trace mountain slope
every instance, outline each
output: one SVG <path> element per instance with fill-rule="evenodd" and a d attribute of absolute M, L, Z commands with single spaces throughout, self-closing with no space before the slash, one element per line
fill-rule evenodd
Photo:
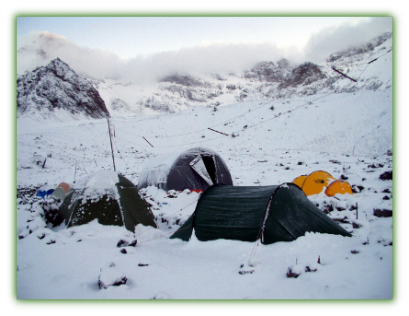
<path fill-rule="evenodd" d="M 66 63 L 57 58 L 53 60 L 45 67 L 39 67 L 31 72 L 27 72 L 18 78 L 17 83 L 17 113 L 18 117 L 23 116 L 37 115 L 48 118 L 57 117 L 61 114 L 61 110 L 68 113 L 73 117 L 77 117 L 80 115 L 91 118 L 102 118 L 109 117 L 109 113 L 103 101 L 98 92 L 90 81 L 77 75 Z"/>
<path fill-rule="evenodd" d="M 238 74 L 229 73 L 207 74 L 194 75 L 182 73 L 165 76 L 157 84 L 145 85 L 129 82 L 125 84 L 115 80 L 106 80 L 98 85 L 98 89 L 109 107 L 118 98 L 128 104 L 132 114 L 172 113 L 197 106 L 216 107 L 239 102 L 299 97 L 309 95 L 332 93 L 353 92 L 361 90 L 386 90 L 392 87 L 392 33 L 385 33 L 359 47 L 350 47 L 340 52 L 330 55 L 326 60 L 319 64 L 308 62 L 298 65 L 291 65 L 288 60 L 282 59 L 277 62 L 265 61 L 259 63 L 250 69 Z M 334 71 L 333 67 L 357 81 L 354 82 Z M 111 111 L 112 115 L 124 115 L 124 111 L 120 112 Z"/>

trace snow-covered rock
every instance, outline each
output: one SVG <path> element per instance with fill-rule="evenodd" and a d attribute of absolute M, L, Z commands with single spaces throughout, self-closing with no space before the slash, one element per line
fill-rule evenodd
<path fill-rule="evenodd" d="M 111 286 L 118 286 L 124 284 L 126 284 L 127 280 L 127 278 L 124 273 L 113 267 L 105 267 L 100 269 L 100 273 L 98 279 L 98 284 L 101 289 L 106 289 Z"/>

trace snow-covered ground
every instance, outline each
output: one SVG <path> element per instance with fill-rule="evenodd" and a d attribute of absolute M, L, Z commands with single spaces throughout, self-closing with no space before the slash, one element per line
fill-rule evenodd
<path fill-rule="evenodd" d="M 160 229 L 137 227 L 134 234 L 120 227 L 103 226 L 95 222 L 78 227 L 46 227 L 37 200 L 29 195 L 17 199 L 17 299 L 356 299 L 391 299 L 393 292 L 393 236 L 392 217 L 376 217 L 373 209 L 392 210 L 392 180 L 380 180 L 380 175 L 392 169 L 392 117 L 392 90 L 360 91 L 355 93 L 314 95 L 310 97 L 240 103 L 217 108 L 194 108 L 169 115 L 115 117 L 111 119 L 116 169 L 136 184 L 142 167 L 153 157 L 198 146 L 206 147 L 218 152 L 228 165 L 236 185 L 274 185 L 293 181 L 297 176 L 317 170 L 327 171 L 336 178 L 343 176 L 360 191 L 351 196 L 328 197 L 323 194 L 308 197 L 322 208 L 329 204 L 336 209 L 327 215 L 344 221 L 341 225 L 353 234 L 352 238 L 330 235 L 310 233 L 292 242 L 280 242 L 270 245 L 228 240 L 201 242 L 194 237 L 188 242 L 168 238 L 192 213 L 199 197 L 197 193 L 180 193 L 177 198 L 171 198 L 164 191 L 151 187 L 144 192 L 152 204 Z M 46 185 L 56 186 L 60 182 L 74 183 L 101 169 L 113 170 L 107 120 L 50 122 L 21 118 L 17 122 L 17 187 L 21 189 Z M 117 276 L 126 277 L 126 284 L 101 289 L 98 285 L 99 276 L 111 280 Z M 117 248 L 120 239 L 128 241 L 138 240 L 136 247 Z M 301 275 L 297 278 L 287 278 L 288 269 Z M 227 136 L 211 131 L 208 127 L 227 134 Z"/>

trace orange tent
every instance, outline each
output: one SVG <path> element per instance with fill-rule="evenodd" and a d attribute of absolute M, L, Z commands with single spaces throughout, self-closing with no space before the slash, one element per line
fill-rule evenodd
<path fill-rule="evenodd" d="M 309 174 L 306 178 L 303 184 L 302 189 L 307 196 L 321 193 L 329 184 L 335 180 L 336 180 L 332 175 L 327 172 L 320 170 L 312 172 L 310 175 Z"/>
<path fill-rule="evenodd" d="M 293 180 L 294 185 L 295 184 L 302 189 L 304 182 L 307 177 L 307 175 L 302 175 Z"/>
<path fill-rule="evenodd" d="M 302 175 L 294 179 L 293 182 L 294 184 L 298 185 L 307 196 L 322 193 L 325 189 L 325 194 L 328 196 L 333 196 L 337 194 L 353 194 L 352 189 L 348 182 L 340 180 L 338 180 L 326 171 L 319 170 L 313 172 L 307 176 L 306 175 Z"/>
<path fill-rule="evenodd" d="M 329 196 L 334 196 L 337 194 L 353 194 L 352 189 L 349 183 L 345 181 L 339 180 L 332 182 L 327 188 L 325 192 L 326 195 Z"/>

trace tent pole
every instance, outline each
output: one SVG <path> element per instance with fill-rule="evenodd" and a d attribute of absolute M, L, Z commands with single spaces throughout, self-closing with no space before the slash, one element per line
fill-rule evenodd
<path fill-rule="evenodd" d="M 74 185 L 76 182 L 76 173 L 77 165 L 77 161 L 75 161 L 75 165 L 74 178 Z"/>
<path fill-rule="evenodd" d="M 108 126 L 109 135 L 111 148 L 112 157 L 114 169 L 115 173 L 116 171 L 114 156 L 113 147 L 112 141 L 112 137 L 111 133 L 110 124 L 109 118 L 107 118 Z"/>

